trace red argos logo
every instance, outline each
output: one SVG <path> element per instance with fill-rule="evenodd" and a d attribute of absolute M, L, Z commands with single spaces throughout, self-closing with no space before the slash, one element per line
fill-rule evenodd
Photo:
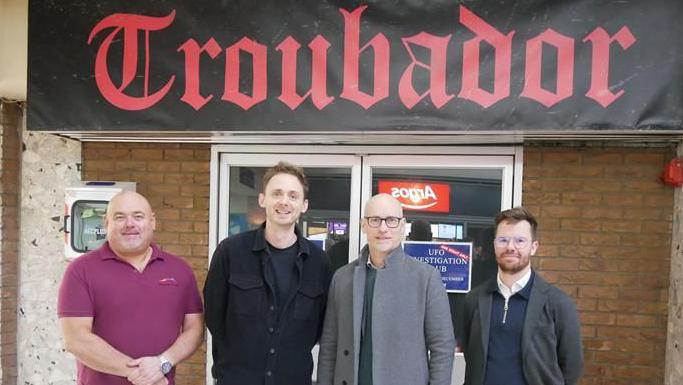
<path fill-rule="evenodd" d="M 450 211 L 450 184 L 423 182 L 399 181 L 384 180 L 378 182 L 378 187 L 379 193 L 386 193 L 391 195 L 400 201 L 404 209 L 408 210 L 447 213 Z"/>

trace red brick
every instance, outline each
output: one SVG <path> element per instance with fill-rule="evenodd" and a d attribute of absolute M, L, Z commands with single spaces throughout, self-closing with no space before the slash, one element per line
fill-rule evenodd
<path fill-rule="evenodd" d="M 616 324 L 616 315 L 612 313 L 600 312 L 590 312 L 586 311 L 581 313 L 580 317 L 582 324 L 589 325 L 612 325 Z"/>
<path fill-rule="evenodd" d="M 580 191 L 582 187 L 584 182 L 581 180 L 557 179 L 550 179 L 546 180 L 538 180 L 537 183 L 541 184 L 543 191 L 550 192 L 559 192 L 561 193 L 569 191 Z"/>
<path fill-rule="evenodd" d="M 666 192 L 668 193 L 656 194 L 650 193 L 643 196 L 642 203 L 644 207 L 672 207 L 673 201 L 673 195 L 671 191 Z"/>
<path fill-rule="evenodd" d="M 625 164 L 637 164 L 635 165 L 644 164 L 654 164 L 663 165 L 665 161 L 665 157 L 663 153 L 638 153 L 634 154 L 626 154 L 624 160 Z"/>
<path fill-rule="evenodd" d="M 184 172 L 192 172 L 205 173 L 209 173 L 209 169 L 210 163 L 202 161 L 185 161 L 181 163 L 181 170 Z"/>
<path fill-rule="evenodd" d="M 579 297 L 584 298 L 607 299 L 617 299 L 619 295 L 619 291 L 618 288 L 602 286 L 584 285 L 579 288 Z"/>
<path fill-rule="evenodd" d="M 602 197 L 602 205 L 611 207 L 616 206 L 638 206 L 642 205 L 643 200 L 643 196 L 639 194 L 633 193 L 624 193 L 620 194 L 614 193 L 616 194 L 604 194 Z"/>
<path fill-rule="evenodd" d="M 131 157 L 133 160 L 137 160 L 154 161 L 163 159 L 163 149 L 155 149 L 145 148 L 143 149 L 131 149 Z"/>
<path fill-rule="evenodd" d="M 580 260 L 576 259 L 564 258 L 542 258 L 540 265 L 541 270 L 559 270 L 574 271 L 578 270 Z"/>
<path fill-rule="evenodd" d="M 580 156 L 579 153 L 573 151 L 569 152 L 563 151 L 557 151 L 555 152 L 545 152 L 543 155 L 543 164 L 547 166 L 547 165 L 552 164 L 559 164 L 564 165 L 573 163 L 578 164 L 580 160 Z"/>
<path fill-rule="evenodd" d="M 565 230 L 574 231 L 600 231 L 600 223 L 594 220 L 574 219 L 561 219 L 561 229 Z"/>
<path fill-rule="evenodd" d="M 580 244 L 585 245 L 615 245 L 619 244 L 619 236 L 615 234 L 601 233 L 586 233 L 580 235 Z"/>
<path fill-rule="evenodd" d="M 147 162 L 147 170 L 155 172 L 168 172 L 175 173 L 180 172 L 180 162 L 162 161 L 156 161 L 154 162 Z"/>
<path fill-rule="evenodd" d="M 642 223 L 642 231 L 650 233 L 660 233 L 671 234 L 672 228 L 672 223 L 669 221 L 661 221 L 653 222 L 647 221 Z"/>
<path fill-rule="evenodd" d="M 603 176 L 603 166 L 591 166 L 593 165 L 586 166 L 580 165 L 572 166 L 568 166 L 553 167 L 543 167 L 540 172 L 542 177 L 580 178 L 595 178 Z"/>
<path fill-rule="evenodd" d="M 562 204 L 567 205 L 582 205 L 595 206 L 601 203 L 602 196 L 601 194 L 585 192 L 566 192 L 562 194 Z"/>
<path fill-rule="evenodd" d="M 137 161 L 131 160 L 129 161 L 123 161 L 109 162 L 111 166 L 113 164 L 116 171 L 129 171 L 134 172 L 145 171 L 147 168 L 147 163 L 144 161 Z"/>
<path fill-rule="evenodd" d="M 189 161 L 194 159 L 194 149 L 164 149 L 163 159 L 168 160 Z"/>
<path fill-rule="evenodd" d="M 602 231 L 609 232 L 641 232 L 641 223 L 634 221 L 606 221 L 602 223 Z"/>
<path fill-rule="evenodd" d="M 611 164 L 615 165 L 622 164 L 624 160 L 624 156 L 620 153 L 616 152 L 614 153 L 590 153 L 582 154 L 582 160 L 584 164 L 596 164 L 600 165 Z"/>
<path fill-rule="evenodd" d="M 164 198 L 163 203 L 165 207 L 169 208 L 190 209 L 194 208 L 194 199 L 190 196 L 191 197 L 183 196 L 168 196 Z"/>
<path fill-rule="evenodd" d="M 170 173 L 165 173 L 164 176 L 164 183 L 169 184 L 176 184 L 180 185 L 193 184 L 194 182 L 194 174 Z M 208 185 L 207 190 L 208 192 Z"/>
<path fill-rule="evenodd" d="M 561 218 L 575 218 L 580 217 L 581 211 L 581 207 L 556 206 L 547 206 L 542 208 L 542 217 Z"/>
<path fill-rule="evenodd" d="M 177 232 L 193 232 L 193 222 L 189 221 L 160 221 L 159 227 L 160 227 L 162 231 Z"/>

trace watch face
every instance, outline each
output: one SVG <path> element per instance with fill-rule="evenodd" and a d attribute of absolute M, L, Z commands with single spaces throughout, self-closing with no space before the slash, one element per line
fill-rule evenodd
<path fill-rule="evenodd" d="M 168 361 L 166 361 L 161 364 L 161 370 L 164 375 L 169 373 L 171 370 L 172 366 L 170 362 Z"/>

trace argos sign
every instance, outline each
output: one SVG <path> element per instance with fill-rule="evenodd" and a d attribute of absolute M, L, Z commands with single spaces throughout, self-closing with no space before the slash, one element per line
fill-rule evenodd
<path fill-rule="evenodd" d="M 450 185 L 442 183 L 423 182 L 401 181 L 382 180 L 378 182 L 378 192 L 390 194 L 401 202 L 404 209 L 418 211 L 436 212 L 447 213 L 450 211 Z"/>

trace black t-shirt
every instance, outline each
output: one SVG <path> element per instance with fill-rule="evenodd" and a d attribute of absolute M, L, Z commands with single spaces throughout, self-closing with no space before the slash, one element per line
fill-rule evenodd
<path fill-rule="evenodd" d="M 268 244 L 271 258 L 270 257 L 275 280 L 275 284 L 276 300 L 279 308 L 283 307 L 285 302 L 289 297 L 293 283 L 295 274 L 295 263 L 299 250 L 298 242 L 296 242 L 292 245 L 284 249 L 280 249 Z"/>

